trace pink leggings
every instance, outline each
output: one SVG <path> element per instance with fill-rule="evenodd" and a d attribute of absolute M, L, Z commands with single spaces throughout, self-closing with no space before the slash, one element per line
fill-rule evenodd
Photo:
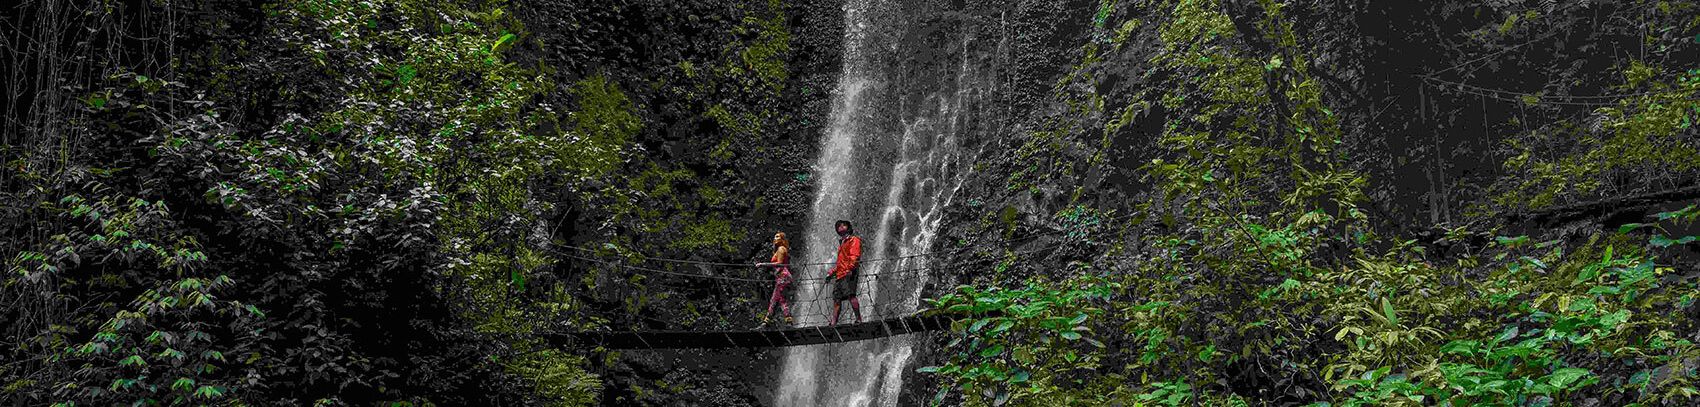
<path fill-rule="evenodd" d="M 789 305 L 784 297 L 784 292 L 792 282 L 792 275 L 787 268 L 781 268 L 775 281 L 775 285 L 767 310 L 763 315 L 771 315 L 772 313 L 774 304 L 777 303 L 780 307 L 785 316 L 791 316 Z"/>

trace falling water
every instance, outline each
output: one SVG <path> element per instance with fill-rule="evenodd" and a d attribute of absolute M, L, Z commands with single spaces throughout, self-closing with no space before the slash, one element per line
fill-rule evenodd
<path fill-rule="evenodd" d="M 824 135 L 816 168 L 817 190 L 799 261 L 809 263 L 833 261 L 838 241 L 831 228 L 836 219 L 852 220 L 863 239 L 865 259 L 900 258 L 904 260 L 864 263 L 859 291 L 863 314 L 870 319 L 910 314 L 918 308 L 926 273 L 898 273 L 928 266 L 929 258 L 909 256 L 928 251 L 945 208 L 961 186 L 959 137 L 976 127 L 962 123 L 970 106 L 986 91 L 978 82 L 967 52 L 971 35 L 916 50 L 908 43 L 923 25 L 898 10 L 901 6 L 875 0 L 849 0 L 846 5 L 843 70 L 833 94 L 832 116 Z M 782 406 L 897 406 L 905 376 L 912 374 L 913 337 L 900 336 L 863 341 L 792 348 L 786 351 L 774 404 Z M 829 287 L 820 282 L 797 287 L 799 325 L 825 325 L 831 312 Z M 801 279 L 823 278 L 825 268 L 801 268 Z M 961 55 L 960 61 L 939 61 L 938 55 Z M 854 318 L 847 304 L 840 322 Z M 938 52 L 941 47 L 954 52 Z"/>

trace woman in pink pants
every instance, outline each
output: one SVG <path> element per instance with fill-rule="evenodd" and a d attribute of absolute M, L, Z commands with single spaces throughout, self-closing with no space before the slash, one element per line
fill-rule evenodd
<path fill-rule="evenodd" d="M 773 311 L 775 303 L 779 305 L 784 315 L 785 320 L 788 324 L 793 322 L 789 306 L 784 297 L 785 291 L 794 280 L 789 268 L 789 243 L 783 232 L 777 232 L 774 236 L 772 242 L 775 246 L 775 250 L 769 262 L 756 264 L 757 267 L 772 267 L 776 269 L 775 280 L 775 287 L 772 293 L 767 309 L 761 317 L 765 327 Z"/>

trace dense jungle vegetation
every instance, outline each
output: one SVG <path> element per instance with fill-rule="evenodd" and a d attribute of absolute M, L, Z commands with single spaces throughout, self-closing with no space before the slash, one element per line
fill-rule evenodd
<path fill-rule="evenodd" d="M 722 288 L 663 285 L 616 267 L 654 257 L 746 262 L 762 259 L 771 230 L 802 230 L 815 186 L 811 172 L 842 56 L 842 3 L 780 0 L 284 0 L 28 0 L 5 6 L 5 115 L 0 174 L 0 403 L 23 405 L 757 405 L 765 388 L 726 373 L 747 368 L 707 350 L 682 360 L 552 340 L 562 331 L 752 327 L 756 298 L 731 302 Z M 1008 56 L 998 133 L 967 141 L 978 154 L 935 244 L 956 254 L 926 293 L 930 309 L 978 314 L 928 338 L 907 386 L 944 405 L 1694 405 L 1700 401 L 1700 130 L 1700 2 L 1648 0 L 1591 1 L 1057 0 L 972 3 L 916 0 L 912 18 L 998 22 Z"/>

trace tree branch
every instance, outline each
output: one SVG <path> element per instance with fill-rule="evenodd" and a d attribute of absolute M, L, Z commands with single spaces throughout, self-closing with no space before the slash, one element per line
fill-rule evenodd
<path fill-rule="evenodd" d="M 1639 211 L 1644 212 L 1651 206 L 1687 200 L 1700 199 L 1700 183 L 1687 186 L 1653 193 L 1577 203 L 1530 212 L 1508 214 L 1503 217 L 1511 222 L 1535 222 L 1539 224 L 1554 224 L 1568 222 L 1586 218 L 1608 219 Z"/>

